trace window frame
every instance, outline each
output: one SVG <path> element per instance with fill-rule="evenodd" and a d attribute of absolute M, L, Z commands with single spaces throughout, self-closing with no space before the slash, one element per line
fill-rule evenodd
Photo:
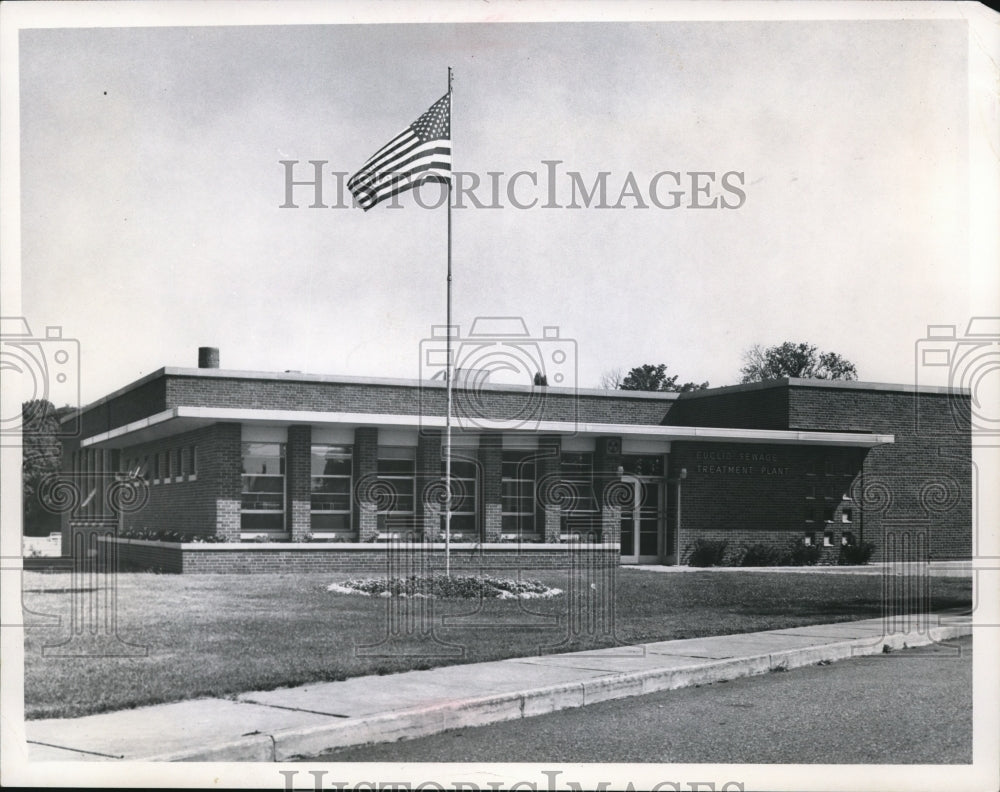
<path fill-rule="evenodd" d="M 287 531 L 288 510 L 287 485 L 287 446 L 286 442 L 241 441 L 241 532 L 257 534 L 266 533 L 283 533 Z M 278 446 L 279 473 L 246 473 L 246 460 L 249 455 L 247 449 L 253 446 Z M 263 529 L 244 528 L 242 519 L 244 515 L 269 515 L 281 514 L 281 528 Z M 280 496 L 281 509 L 259 509 L 246 507 L 246 497 L 264 494 L 271 496 Z M 247 479 L 272 478 L 281 480 L 280 490 L 255 491 L 247 488 Z M 266 454 L 270 457 L 275 455 Z"/>
<path fill-rule="evenodd" d="M 537 502 L 537 463 L 540 457 L 536 451 L 526 451 L 514 449 L 506 449 L 502 451 L 501 464 L 501 533 L 528 536 L 537 534 L 536 506 Z M 523 468 L 530 466 L 530 476 L 523 475 L 507 476 L 511 465 L 515 466 L 514 473 L 527 473 Z M 520 508 L 516 510 L 508 510 L 508 498 L 513 498 Z M 516 523 L 513 531 L 503 527 L 504 522 L 512 518 Z M 507 495 L 506 490 L 508 485 L 513 485 L 516 491 L 513 495 Z M 522 489 L 526 484 L 530 490 L 530 495 L 525 495 Z M 528 508 L 524 509 L 525 497 L 528 502 Z"/>
<path fill-rule="evenodd" d="M 376 461 L 376 480 L 389 482 L 408 481 L 411 487 L 409 495 L 403 496 L 410 498 L 410 509 L 406 510 L 397 508 L 392 510 L 378 510 L 377 515 L 394 516 L 415 516 L 416 510 L 417 486 L 416 487 L 417 471 L 416 447 L 408 446 L 379 446 Z M 380 469 L 382 461 L 407 461 L 412 463 L 410 473 L 399 473 L 395 472 L 383 473 Z M 397 506 L 400 495 L 397 486 L 393 485 L 397 492 Z"/>
<path fill-rule="evenodd" d="M 451 477 L 453 481 L 461 481 L 465 483 L 465 490 L 467 494 L 464 499 L 471 499 L 471 509 L 455 510 L 450 511 L 452 521 L 450 530 L 452 535 L 457 533 L 463 537 L 468 534 L 478 538 L 481 526 L 479 512 L 480 492 L 478 470 L 478 460 L 470 457 L 456 456 L 453 449 L 451 464 Z M 472 466 L 472 476 L 456 474 L 456 464 Z M 465 522 L 471 518 L 472 528 L 455 528 L 455 517 L 464 518 Z M 446 511 L 442 510 L 440 515 L 441 521 L 441 532 L 445 530 Z M 444 482 L 445 463 L 442 458 L 440 474 Z"/>
<path fill-rule="evenodd" d="M 323 443 L 311 443 L 310 448 L 310 475 L 309 479 L 310 495 L 310 526 L 311 532 L 324 534 L 333 533 L 347 533 L 352 530 L 353 518 L 354 456 L 354 445 Z M 323 494 L 323 490 L 316 491 L 316 481 L 334 480 L 347 481 L 347 489 L 346 493 L 347 503 L 346 509 L 318 509 L 314 507 L 314 496 Z M 313 462 L 317 459 L 328 460 L 330 451 L 335 449 L 339 449 L 338 461 L 347 463 L 348 473 L 314 473 L 312 466 Z M 346 515 L 346 528 L 319 528 L 313 525 L 312 515 Z M 317 453 L 317 449 L 325 449 L 324 456 Z"/>

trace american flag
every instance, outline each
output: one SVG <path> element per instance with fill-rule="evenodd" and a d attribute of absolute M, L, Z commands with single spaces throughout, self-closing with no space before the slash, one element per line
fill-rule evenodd
<path fill-rule="evenodd" d="M 366 211 L 386 199 L 412 188 L 425 181 L 449 183 L 451 170 L 450 124 L 450 94 L 446 94 L 414 122 L 373 155 L 348 181 L 348 187 L 358 204 Z"/>

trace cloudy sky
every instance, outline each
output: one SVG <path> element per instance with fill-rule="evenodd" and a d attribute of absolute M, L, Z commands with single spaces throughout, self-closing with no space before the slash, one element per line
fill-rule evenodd
<path fill-rule="evenodd" d="M 446 91 L 447 66 L 454 66 L 453 167 L 481 176 L 501 172 L 501 208 L 453 210 L 454 318 L 465 333 L 476 316 L 522 316 L 533 337 L 552 325 L 575 344 L 578 385 L 595 388 L 605 370 L 664 361 L 681 380 L 737 383 L 742 353 L 750 345 L 803 339 L 853 359 L 865 381 L 913 382 L 915 345 L 930 324 L 964 324 L 978 309 L 969 261 L 968 32 L 960 20 L 924 21 L 843 21 L 118 27 L 23 30 L 20 35 L 21 255 L 22 310 L 35 331 L 56 324 L 82 344 L 81 391 L 85 402 L 163 366 L 194 366 L 198 345 L 219 346 L 224 368 L 401 377 L 418 376 L 420 342 L 445 316 L 446 210 L 419 208 L 410 194 L 400 199 L 401 209 L 309 208 L 311 189 L 295 188 L 298 209 L 283 208 L 285 160 L 300 160 L 296 179 L 312 175 L 308 160 L 327 160 L 326 203 L 336 203 L 334 171 L 351 173 Z M 694 209 L 688 180 L 680 208 L 663 210 L 648 202 L 649 181 L 660 171 L 716 173 L 739 171 L 746 200 L 736 209 Z M 569 204 L 569 170 L 590 184 L 604 171 L 613 204 L 631 172 L 649 207 L 627 197 L 622 208 L 545 208 L 546 160 L 557 160 L 557 203 Z M 519 170 L 539 172 L 537 190 L 522 176 L 515 196 L 538 206 L 517 210 L 506 197 L 507 179 Z"/>

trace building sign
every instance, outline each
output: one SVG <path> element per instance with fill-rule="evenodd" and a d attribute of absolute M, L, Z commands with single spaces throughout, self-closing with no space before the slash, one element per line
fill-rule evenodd
<path fill-rule="evenodd" d="M 712 475 L 783 476 L 791 470 L 787 464 L 779 464 L 778 454 L 771 452 L 766 452 L 723 449 L 719 450 L 700 450 L 696 452 L 695 473 Z"/>

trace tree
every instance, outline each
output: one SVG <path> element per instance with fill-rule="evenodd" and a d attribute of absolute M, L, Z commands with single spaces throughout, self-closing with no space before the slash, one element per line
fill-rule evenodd
<path fill-rule="evenodd" d="M 58 519 L 44 508 L 37 496 L 39 487 L 44 477 L 57 471 L 61 468 L 62 445 L 58 438 L 59 430 L 59 415 L 66 412 L 65 408 L 56 409 L 48 400 L 33 400 L 22 403 L 22 481 L 24 534 L 29 535 L 42 535 L 58 528 Z"/>
<path fill-rule="evenodd" d="M 613 390 L 620 389 L 624 376 L 620 367 L 617 367 L 602 374 L 600 381 L 600 387 L 605 390 Z"/>
<path fill-rule="evenodd" d="M 618 389 L 637 391 L 683 392 L 705 389 L 710 385 L 707 381 L 702 383 L 687 382 L 680 385 L 676 384 L 679 375 L 667 376 L 666 372 L 667 364 L 645 364 L 631 369 L 621 381 Z"/>
<path fill-rule="evenodd" d="M 764 349 L 759 345 L 755 345 L 746 350 L 743 355 L 744 365 L 741 369 L 741 383 L 747 383 L 786 378 L 801 378 L 851 380 L 858 380 L 857 369 L 853 363 L 833 352 L 820 352 L 813 344 L 787 342 Z"/>

